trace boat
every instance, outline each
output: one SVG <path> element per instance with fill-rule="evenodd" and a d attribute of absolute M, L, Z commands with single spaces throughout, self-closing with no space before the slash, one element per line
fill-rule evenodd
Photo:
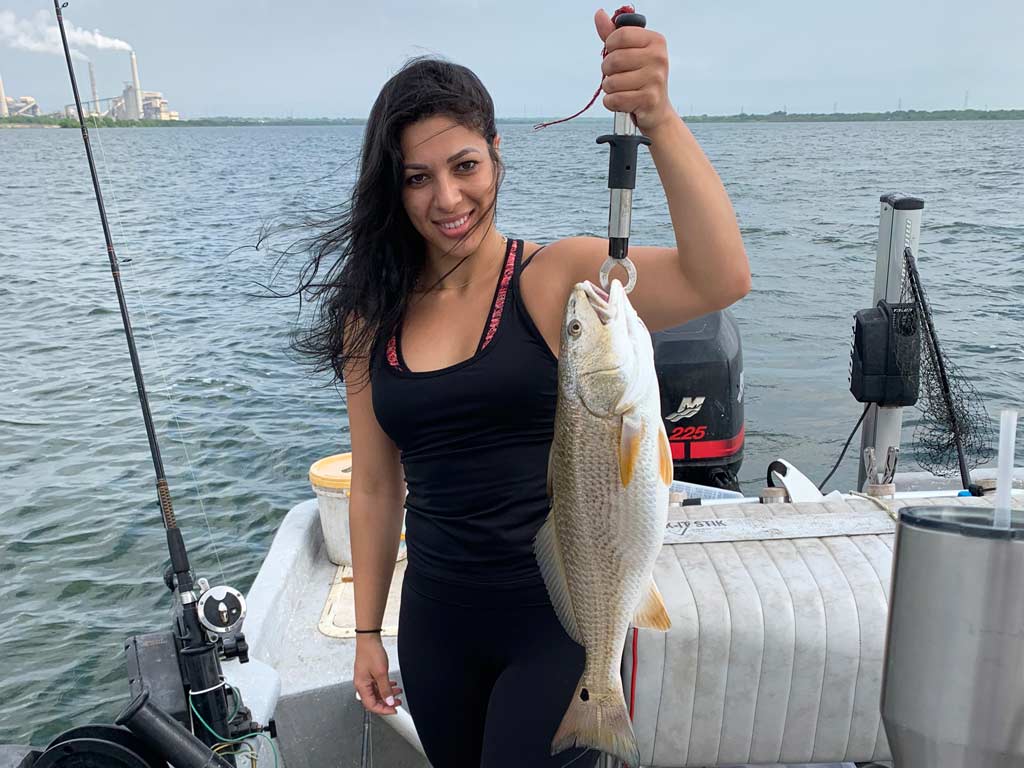
<path fill-rule="evenodd" d="M 643 766 L 671 768 L 749 764 L 867 763 L 891 760 L 879 709 L 895 513 L 903 507 L 942 504 L 991 506 L 991 498 L 960 497 L 956 489 L 939 490 L 943 480 L 920 472 L 897 476 L 897 486 L 918 488 L 889 499 L 874 499 L 848 494 L 819 501 L 716 503 L 672 507 L 668 531 L 679 530 L 686 521 L 692 542 L 665 543 L 654 573 L 674 625 L 667 634 L 640 629 L 635 655 L 631 636 L 623 648 L 624 691 L 636 687 L 634 726 L 640 745 Z M 333 564 L 327 557 L 316 498 L 293 506 L 284 519 L 247 597 L 246 631 L 252 659 L 262 663 L 263 681 L 237 677 L 242 665 L 225 665 L 229 679 L 252 697 L 258 685 L 277 696 L 273 708 L 281 754 L 287 768 L 314 768 L 361 764 L 363 712 L 351 681 L 355 644 L 350 568 Z M 428 767 L 407 711 L 397 715 L 373 719 L 373 764 L 399 768 Z M 388 603 L 383 640 L 398 681 L 396 622 L 404 561 L 399 561 Z M 994 470 L 975 472 L 978 480 L 991 479 Z M 1023 495 L 1014 497 L 1015 508 L 1024 509 Z M 1024 487 L 1024 468 L 1014 478 Z"/>
<path fill-rule="evenodd" d="M 909 375 L 871 380 L 884 394 L 865 403 L 857 490 L 825 494 L 782 456 L 767 466 L 765 488 L 754 498 L 731 489 L 742 454 L 743 365 L 734 327 L 723 314 L 654 339 L 661 351 L 662 411 L 672 438 L 676 480 L 662 549 L 653 572 L 673 624 L 667 634 L 631 628 L 623 643 L 622 674 L 643 767 L 654 768 L 766 765 L 878 766 L 892 758 L 881 706 L 894 544 L 901 509 L 933 506 L 992 509 L 995 469 L 968 472 L 961 450 L 959 483 L 929 472 L 895 473 Z M 128 638 L 128 671 L 132 700 L 115 724 L 76 726 L 43 748 L 0 746 L 0 768 L 51 768 L 119 765 L 125 768 L 193 768 L 234 765 L 240 760 L 283 768 L 330 768 L 337 766 L 428 767 L 408 709 L 434 705 L 408 699 L 394 716 L 371 717 L 357 700 L 351 678 L 355 649 L 352 571 L 336 555 L 331 525 L 324 525 L 322 496 L 301 500 L 285 515 L 248 595 L 195 580 L 169 506 L 163 507 L 166 482 L 160 496 L 173 566 L 165 579 L 176 596 L 175 629 Z M 900 301 L 906 251 L 917 251 L 923 200 L 902 195 L 882 195 L 874 295 L 892 333 L 892 316 L 883 304 Z M 397 619 L 406 559 L 399 553 L 381 635 L 398 681 Z M 851 390 L 857 398 L 871 373 L 864 338 L 856 335 L 851 357 Z M 1024 513 L 1024 469 L 1014 469 L 1012 493 L 1000 486 L 1012 509 Z M 722 375 L 704 380 L 679 371 L 686 360 Z M 703 345 L 710 358 L 679 353 L 686 344 Z M 679 390 L 679 381 L 709 386 L 701 392 Z M 875 455 L 886 459 L 883 477 L 876 473 Z M 104 218 L 113 271 L 117 265 Z M 67 52 L 81 122 L 81 106 Z M 605 768 L 617 763 L 602 755 Z"/>

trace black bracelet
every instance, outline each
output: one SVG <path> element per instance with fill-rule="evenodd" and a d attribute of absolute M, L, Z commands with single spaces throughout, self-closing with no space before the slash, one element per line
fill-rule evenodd
<path fill-rule="evenodd" d="M 378 629 L 364 630 L 356 629 L 354 630 L 356 634 L 364 634 L 381 633 L 383 628 L 376 628 Z"/>

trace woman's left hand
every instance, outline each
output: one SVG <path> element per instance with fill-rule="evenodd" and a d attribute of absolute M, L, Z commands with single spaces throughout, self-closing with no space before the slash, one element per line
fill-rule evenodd
<path fill-rule="evenodd" d="M 665 121 L 679 119 L 668 98 L 668 78 L 669 62 L 666 42 L 664 36 L 647 28 L 633 27 L 616 28 L 608 14 L 602 9 L 595 14 L 595 25 L 607 52 L 602 64 L 603 79 L 602 88 L 606 94 L 602 103 L 611 111 L 632 113 L 640 130 L 646 134 L 654 130 Z"/>

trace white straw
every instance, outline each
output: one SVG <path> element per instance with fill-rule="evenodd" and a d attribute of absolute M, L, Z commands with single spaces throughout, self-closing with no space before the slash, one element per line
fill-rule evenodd
<path fill-rule="evenodd" d="M 1003 410 L 1001 413 L 996 495 L 993 523 L 995 527 L 1008 529 L 1010 525 L 1011 495 L 1013 480 L 1013 471 L 1015 455 L 1015 440 L 1018 414 L 1016 410 Z"/>

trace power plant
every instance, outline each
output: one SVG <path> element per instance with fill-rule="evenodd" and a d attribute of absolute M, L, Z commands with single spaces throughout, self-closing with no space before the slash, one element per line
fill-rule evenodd
<path fill-rule="evenodd" d="M 173 121 L 179 119 L 179 112 L 169 110 L 168 103 L 161 92 L 151 91 L 142 91 L 136 54 L 133 50 L 130 54 L 131 80 L 125 83 L 121 95 L 102 99 L 98 98 L 97 86 L 94 69 L 90 62 L 89 71 L 92 100 L 82 105 L 91 116 L 110 117 L 116 120 L 154 120 Z M 69 115 L 74 116 L 74 106 L 70 105 L 64 109 Z"/>
<path fill-rule="evenodd" d="M 136 54 L 133 50 L 130 54 L 130 66 L 131 80 L 124 83 L 123 91 L 119 96 L 99 98 L 95 73 L 92 62 L 88 66 L 91 99 L 82 101 L 87 116 L 108 117 L 117 120 L 151 120 L 174 121 L 179 120 L 179 113 L 169 109 L 168 103 L 161 92 L 142 90 Z M 0 118 L 23 116 L 38 117 L 44 115 L 36 100 L 28 95 L 15 98 L 7 97 L 0 77 Z M 56 114 L 60 116 L 77 117 L 74 105 L 68 105 Z"/>

